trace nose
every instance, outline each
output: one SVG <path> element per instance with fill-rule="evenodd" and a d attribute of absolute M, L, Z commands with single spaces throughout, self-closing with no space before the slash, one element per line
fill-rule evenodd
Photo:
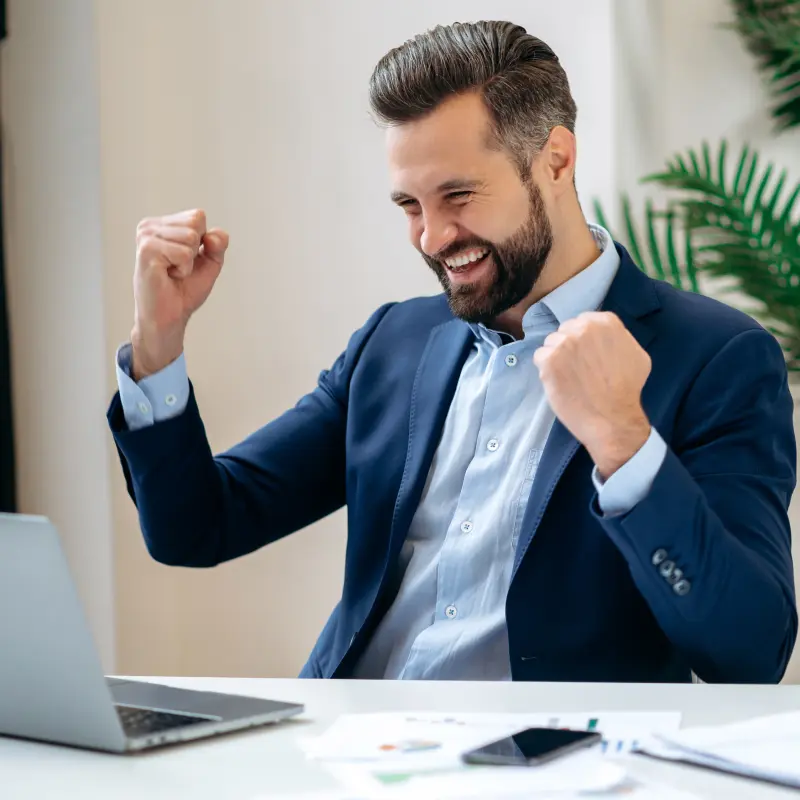
<path fill-rule="evenodd" d="M 429 215 L 424 218 L 422 231 L 420 237 L 420 248 L 426 255 L 433 257 L 456 239 L 457 235 L 457 226 L 449 219 Z"/>

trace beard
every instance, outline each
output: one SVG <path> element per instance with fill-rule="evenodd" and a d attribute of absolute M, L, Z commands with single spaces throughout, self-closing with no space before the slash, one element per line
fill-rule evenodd
<path fill-rule="evenodd" d="M 531 291 L 542 272 L 553 245 L 553 235 L 540 190 L 532 182 L 529 187 L 529 217 L 516 232 L 499 245 L 474 237 L 455 242 L 433 258 L 423 253 L 423 258 L 437 276 L 444 290 L 452 313 L 466 322 L 489 324 L 502 313 L 523 301 Z M 488 286 L 486 279 L 469 284 L 451 284 L 444 260 L 462 251 L 473 248 L 487 248 L 493 267 Z"/>

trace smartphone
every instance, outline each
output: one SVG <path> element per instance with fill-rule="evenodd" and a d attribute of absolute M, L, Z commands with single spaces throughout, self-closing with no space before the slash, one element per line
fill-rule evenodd
<path fill-rule="evenodd" d="M 491 743 L 462 755 L 462 760 L 467 763 L 524 766 L 537 766 L 582 748 L 599 744 L 602 740 L 602 733 L 548 728 L 528 728 L 516 734 Z"/>

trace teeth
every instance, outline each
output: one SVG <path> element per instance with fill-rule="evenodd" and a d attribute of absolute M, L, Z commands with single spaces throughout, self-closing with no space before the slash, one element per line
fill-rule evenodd
<path fill-rule="evenodd" d="M 482 250 L 478 251 L 473 251 L 445 260 L 446 265 L 451 269 L 455 269 L 463 267 L 470 263 L 474 263 L 484 257 L 488 252 L 488 250 Z"/>

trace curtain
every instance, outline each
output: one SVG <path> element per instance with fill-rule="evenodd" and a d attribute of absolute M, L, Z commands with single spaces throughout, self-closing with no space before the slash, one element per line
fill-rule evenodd
<path fill-rule="evenodd" d="M 10 349 L 4 269 L 4 254 L 2 178 L 3 173 L 2 142 L 0 142 L 0 511 L 10 512 L 16 510 L 16 490 L 11 389 Z M 6 37 L 6 0 L 0 0 L 0 41 Z"/>

